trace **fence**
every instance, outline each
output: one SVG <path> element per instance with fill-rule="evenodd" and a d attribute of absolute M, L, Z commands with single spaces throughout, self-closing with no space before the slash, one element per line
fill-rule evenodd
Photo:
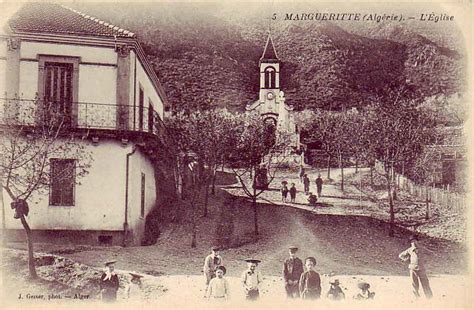
<path fill-rule="evenodd" d="M 417 184 L 405 177 L 400 175 L 396 175 L 398 180 L 400 188 L 408 192 L 409 194 L 426 201 L 426 199 L 432 203 L 440 205 L 445 207 L 449 207 L 461 210 L 466 207 L 466 195 L 454 192 L 449 189 L 449 186 L 445 189 L 428 186 L 425 186 Z"/>

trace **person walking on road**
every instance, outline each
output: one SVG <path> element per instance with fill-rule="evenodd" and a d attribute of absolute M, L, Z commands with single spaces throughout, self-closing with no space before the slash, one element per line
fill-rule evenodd
<path fill-rule="evenodd" d="M 315 181 L 316 185 L 318 198 L 321 198 L 322 194 L 322 189 L 323 181 L 320 174 L 318 174 L 318 176 Z"/>
<path fill-rule="evenodd" d="M 305 194 L 308 195 L 310 183 L 310 181 L 306 173 L 303 178 L 304 190 Z"/>
<path fill-rule="evenodd" d="M 286 203 L 287 202 L 287 198 L 289 190 L 287 186 L 287 182 L 285 181 L 282 182 L 282 187 L 281 191 L 282 195 L 282 202 Z"/>
<path fill-rule="evenodd" d="M 300 182 L 304 183 L 303 182 L 303 179 L 305 174 L 305 170 L 303 166 L 300 166 L 299 171 L 299 176 Z"/>
<path fill-rule="evenodd" d="M 283 268 L 283 277 L 285 284 L 285 289 L 287 293 L 287 298 L 299 298 L 299 286 L 298 286 L 301 275 L 304 272 L 302 260 L 296 256 L 296 251 L 297 253 L 298 248 L 292 245 L 289 249 L 289 257 L 284 261 Z"/>
<path fill-rule="evenodd" d="M 227 269 L 223 266 L 219 266 L 216 270 L 216 276 L 210 281 L 208 290 L 207 295 L 208 299 L 213 299 L 217 301 L 225 301 L 230 299 L 230 291 L 228 281 L 224 277 Z"/>
<path fill-rule="evenodd" d="M 412 280 L 413 292 L 416 297 L 420 297 L 419 291 L 419 287 L 420 281 L 426 298 L 431 298 L 433 294 L 432 293 L 429 282 L 422 260 L 422 256 L 420 250 L 418 246 L 416 237 L 411 237 L 410 240 L 411 246 L 406 250 L 399 254 L 399 258 L 403 261 L 409 261 L 409 266 L 410 275 Z"/>
<path fill-rule="evenodd" d="M 297 191 L 295 185 L 295 183 L 291 183 L 291 186 L 289 190 L 290 195 L 291 203 L 295 203 L 295 200 Z"/>

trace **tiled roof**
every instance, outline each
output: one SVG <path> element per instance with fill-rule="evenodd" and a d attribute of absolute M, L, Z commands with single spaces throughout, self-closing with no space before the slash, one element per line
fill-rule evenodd
<path fill-rule="evenodd" d="M 101 37 L 135 37 L 135 34 L 116 26 L 63 5 L 48 3 L 27 3 L 9 20 L 8 24 L 12 31 L 25 32 L 54 33 L 52 34 L 70 34 Z"/>
<path fill-rule="evenodd" d="M 276 52 L 271 35 L 269 33 L 267 40 L 264 51 L 261 58 L 263 60 L 278 60 L 278 56 L 277 56 Z"/>

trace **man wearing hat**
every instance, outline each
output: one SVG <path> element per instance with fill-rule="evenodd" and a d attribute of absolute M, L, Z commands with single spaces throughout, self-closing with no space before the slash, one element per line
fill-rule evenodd
<path fill-rule="evenodd" d="M 432 297 L 432 292 L 430 286 L 423 263 L 422 262 L 420 250 L 418 246 L 416 237 L 412 236 L 409 240 L 411 245 L 408 249 L 399 254 L 399 258 L 403 261 L 409 261 L 408 267 L 412 281 L 412 285 L 414 289 L 413 293 L 414 293 L 416 297 L 420 297 L 419 291 L 419 287 L 420 281 L 425 295 L 428 299 Z"/>
<path fill-rule="evenodd" d="M 204 296 L 205 297 L 207 296 L 207 292 L 208 286 L 212 278 L 213 278 L 217 275 L 215 273 L 218 267 L 223 265 L 223 261 L 222 258 L 219 253 L 219 249 L 216 245 L 211 248 L 211 254 L 208 255 L 205 259 L 203 270 L 204 273 L 206 277 L 206 286 Z"/>
<path fill-rule="evenodd" d="M 304 271 L 303 264 L 302 260 L 295 256 L 298 249 L 296 246 L 289 246 L 289 257 L 284 261 L 283 268 L 283 277 L 285 285 L 285 289 L 287 293 L 287 298 L 299 298 L 299 288 L 298 286 L 301 275 Z"/>
<path fill-rule="evenodd" d="M 227 269 L 223 266 L 219 266 L 216 270 L 216 277 L 210 280 L 208 288 L 208 298 L 221 301 L 230 299 L 230 294 L 229 285 L 227 281 L 224 277 Z"/>
<path fill-rule="evenodd" d="M 248 300 L 255 300 L 259 298 L 259 285 L 262 283 L 263 279 L 260 271 L 256 270 L 257 266 L 261 261 L 256 259 L 248 259 L 244 261 L 247 261 L 248 269 L 244 271 L 241 278 L 242 284 L 245 290 L 246 298 Z"/>
<path fill-rule="evenodd" d="M 115 301 L 117 298 L 117 293 L 119 286 L 119 280 L 117 274 L 114 272 L 116 260 L 112 260 L 114 261 L 109 261 L 105 263 L 105 272 L 101 275 L 100 284 L 102 299 L 107 302 Z"/>
<path fill-rule="evenodd" d="M 135 272 L 131 272 L 129 273 L 132 277 L 130 283 L 127 287 L 126 290 L 126 295 L 129 300 L 134 300 L 141 301 L 144 297 L 143 291 L 142 288 L 142 283 L 141 279 L 143 276 Z"/>

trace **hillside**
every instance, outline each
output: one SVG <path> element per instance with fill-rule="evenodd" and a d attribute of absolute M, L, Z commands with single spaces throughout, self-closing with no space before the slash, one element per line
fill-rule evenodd
<path fill-rule="evenodd" d="M 465 62 L 458 32 L 440 31 L 444 28 L 415 27 L 412 23 L 400 23 L 358 24 L 309 21 L 298 22 L 280 20 L 271 23 L 275 46 L 283 64 L 281 75 L 283 89 L 287 95 L 287 102 L 295 105 L 297 109 L 320 107 L 327 109 L 364 105 L 368 98 L 379 93 L 387 85 L 411 85 L 419 98 L 443 94 L 448 95 L 464 91 L 465 83 Z M 262 52 L 268 29 L 269 13 L 262 4 L 248 5 L 245 12 L 236 6 L 223 6 L 215 4 L 168 4 L 164 3 L 128 5 L 124 4 L 84 4 L 73 4 L 79 10 L 121 26 L 137 33 L 173 105 L 179 109 L 192 109 L 214 105 L 242 109 L 246 104 L 257 98 L 258 86 L 258 61 Z M 282 5 L 278 12 L 288 9 Z"/>

